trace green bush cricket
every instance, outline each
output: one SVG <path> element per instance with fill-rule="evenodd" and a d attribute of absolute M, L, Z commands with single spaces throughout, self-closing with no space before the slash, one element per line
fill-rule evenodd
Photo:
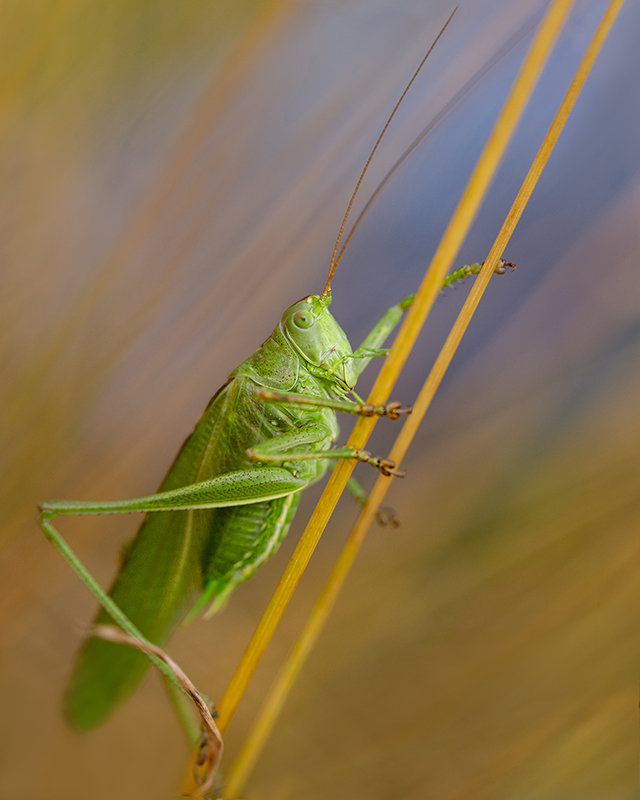
<path fill-rule="evenodd" d="M 413 299 L 412 295 L 388 310 L 355 352 L 329 310 L 331 294 L 312 295 L 289 307 L 267 342 L 230 374 L 228 382 L 216 393 L 190 437 L 186 441 L 155 496 L 110 502 L 52 501 L 41 503 L 41 524 L 47 536 L 59 547 L 59 538 L 49 519 L 62 515 L 148 512 L 129 549 L 109 595 L 147 638 L 161 645 L 182 621 L 211 601 L 209 615 L 221 607 L 231 592 L 273 554 L 287 533 L 302 491 L 323 477 L 332 458 L 354 458 L 377 467 L 384 475 L 398 474 L 392 462 L 349 448 L 329 449 L 339 434 L 335 410 L 358 414 L 387 416 L 394 419 L 410 410 L 393 403 L 376 408 L 345 399 L 372 357 L 386 353 L 379 349 Z M 100 724 L 120 700 L 129 695 L 142 678 L 149 660 L 136 650 L 90 637 L 83 647 L 71 681 L 66 708 L 70 720 L 77 728 L 90 729 Z M 480 270 L 476 263 L 452 273 L 445 285 Z M 111 616 L 103 610 L 96 621 L 100 624 L 111 622 Z"/>
<path fill-rule="evenodd" d="M 392 462 L 352 448 L 331 448 L 339 434 L 336 411 L 395 419 L 411 410 L 396 403 L 378 407 L 367 406 L 354 392 L 358 378 L 373 357 L 387 354 L 382 345 L 414 298 L 409 296 L 387 311 L 355 351 L 330 311 L 332 278 L 340 257 L 336 255 L 344 225 L 361 182 L 361 176 L 342 224 L 324 293 L 306 297 L 286 310 L 271 336 L 231 374 L 223 387 L 216 393 L 177 456 L 156 494 L 131 500 L 103 502 L 49 501 L 40 504 L 40 526 L 103 605 L 97 624 L 118 623 L 128 634 L 162 645 L 177 627 L 210 603 L 208 615 L 221 608 L 237 585 L 250 577 L 275 552 L 288 531 L 302 491 L 323 477 L 333 459 L 353 458 L 376 467 L 385 475 L 400 475 Z M 73 726 L 83 730 L 95 729 L 136 688 L 147 668 L 150 658 L 139 650 L 92 636 L 86 640 L 77 661 L 66 696 L 66 713 Z M 122 513 L 146 512 L 141 527 L 127 551 L 108 598 L 70 550 L 50 521 L 57 516 Z M 480 263 L 458 269 L 445 280 L 443 287 L 480 271 Z M 363 491 L 353 485 L 354 492 L 362 502 Z M 395 113 L 395 108 L 371 154 Z M 496 271 L 506 271 L 502 261 Z"/>

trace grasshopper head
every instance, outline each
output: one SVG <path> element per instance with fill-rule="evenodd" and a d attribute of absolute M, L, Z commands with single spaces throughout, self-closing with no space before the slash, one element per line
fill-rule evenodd
<path fill-rule="evenodd" d="M 357 375 L 352 357 L 352 348 L 344 332 L 328 310 L 331 300 L 330 295 L 310 295 L 290 307 L 284 312 L 281 322 L 282 328 L 287 338 L 299 355 L 303 358 L 312 374 L 329 381 L 334 389 L 341 393 L 347 393 L 356 385 Z"/>

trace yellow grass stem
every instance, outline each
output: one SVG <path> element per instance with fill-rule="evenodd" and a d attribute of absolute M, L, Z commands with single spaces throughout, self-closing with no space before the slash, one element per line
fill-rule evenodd
<path fill-rule="evenodd" d="M 377 405 L 385 403 L 406 361 L 445 277 L 471 225 L 518 121 L 572 5 L 572 0 L 553 0 L 536 34 L 517 77 L 460 200 L 438 246 L 419 289 L 373 387 L 367 402 Z M 273 595 L 217 708 L 219 714 L 217 723 L 220 733 L 224 733 L 298 583 L 355 466 L 355 462 L 344 460 L 338 462 Z M 347 446 L 364 448 L 377 419 L 362 417 L 357 420 Z"/>
<path fill-rule="evenodd" d="M 421 391 L 411 416 L 407 419 L 391 453 L 391 458 L 400 464 L 452 358 L 494 270 L 517 224 L 578 96 L 624 0 L 612 0 L 585 54 L 568 91 L 525 179 L 484 265 Z M 279 714 L 294 681 L 319 635 L 341 589 L 375 515 L 390 485 L 388 478 L 379 476 L 370 495 L 366 507 L 361 513 L 339 558 L 308 620 L 266 698 L 258 718 L 230 772 L 225 792 L 227 797 L 236 797 L 241 791 Z"/>

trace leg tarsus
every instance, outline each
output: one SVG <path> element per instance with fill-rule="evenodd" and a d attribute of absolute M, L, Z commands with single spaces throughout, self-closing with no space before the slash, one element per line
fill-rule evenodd
<path fill-rule="evenodd" d="M 396 467 L 396 462 L 390 459 L 383 459 L 371 455 L 368 451 L 354 448 L 353 455 L 360 462 L 369 464 L 377 468 L 384 475 L 388 477 L 392 476 L 399 477 L 404 477 L 406 474 L 406 470 L 398 470 Z"/>
<path fill-rule="evenodd" d="M 396 512 L 392 507 L 380 506 L 376 512 L 376 519 L 379 525 L 383 527 L 390 527 L 396 529 L 402 525 Z"/>
<path fill-rule="evenodd" d="M 392 402 L 381 406 L 374 406 L 370 404 L 361 404 L 360 409 L 357 413 L 361 416 L 371 417 L 374 416 L 379 416 L 394 420 L 399 419 L 400 415 L 408 415 L 412 413 L 412 406 L 402 406 L 402 404 L 396 401 Z"/>
<path fill-rule="evenodd" d="M 483 266 L 484 262 L 473 262 L 473 263 L 465 265 L 450 273 L 446 276 L 440 289 L 440 293 L 443 293 L 443 289 L 449 286 L 455 289 L 455 283 L 463 281 L 465 278 L 479 274 Z M 493 270 L 497 274 L 505 274 L 507 266 L 514 271 L 516 267 L 515 263 L 505 261 L 500 259 Z"/>

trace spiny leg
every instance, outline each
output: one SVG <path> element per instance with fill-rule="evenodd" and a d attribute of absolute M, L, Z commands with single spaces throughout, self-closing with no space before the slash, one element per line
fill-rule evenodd
<path fill-rule="evenodd" d="M 267 446 L 275 440 L 270 440 L 247 450 L 246 454 L 250 460 L 261 462 L 275 462 L 280 463 L 284 462 L 327 459 L 354 459 L 377 468 L 384 476 L 404 477 L 407 472 L 403 470 L 397 470 L 395 461 L 374 456 L 369 451 L 352 447 L 337 448 L 312 452 L 298 451 L 285 451 L 275 447 Z"/>
<path fill-rule="evenodd" d="M 259 399 L 285 404 L 317 408 L 322 407 L 366 417 L 380 416 L 395 420 L 399 419 L 400 415 L 406 415 L 411 413 L 411 407 L 404 407 L 398 402 L 392 402 L 385 405 L 375 406 L 371 404 L 360 403 L 343 399 L 339 399 L 310 395 L 286 394 L 262 388 L 256 391 Z"/>
<path fill-rule="evenodd" d="M 267 468 L 262 470 L 250 469 L 226 473 L 215 478 L 146 497 L 120 501 L 89 502 L 81 501 L 44 501 L 39 507 L 42 521 L 62 515 L 93 515 L 117 513 L 181 510 L 235 506 L 281 497 L 306 488 L 307 483 L 298 479 L 282 468 Z"/>
<path fill-rule="evenodd" d="M 395 461 L 372 456 L 368 451 L 351 447 L 328 449 L 309 450 L 309 446 L 323 442 L 327 442 L 330 432 L 324 423 L 313 423 L 295 431 L 275 437 L 260 443 L 246 450 L 246 454 L 249 460 L 266 463 L 277 463 L 340 458 L 349 459 L 354 459 L 378 468 L 383 475 L 390 476 L 404 477 L 405 471 L 397 471 Z"/>
<path fill-rule="evenodd" d="M 46 536 L 58 550 L 112 619 L 128 634 L 142 644 L 148 657 L 163 673 L 174 689 L 170 696 L 178 708 L 180 719 L 185 720 L 181 702 L 175 703 L 176 695 L 183 691 L 164 661 L 153 656 L 153 644 L 130 619 L 112 597 L 108 595 L 74 553 L 54 526 L 52 520 L 59 515 L 95 514 L 140 511 L 157 511 L 179 508 L 186 510 L 195 508 L 239 505 L 277 497 L 285 497 L 309 485 L 305 481 L 294 477 L 291 472 L 281 468 L 267 467 L 259 470 L 251 469 L 228 473 L 217 478 L 148 497 L 130 500 L 100 503 L 86 503 L 75 501 L 49 501 L 41 504 L 39 524 Z M 193 736 L 187 724 L 187 734 Z"/>
<path fill-rule="evenodd" d="M 62 515 L 95 515 L 113 513 L 184 510 L 242 505 L 287 496 L 306 488 L 307 482 L 294 476 L 288 471 L 280 467 L 267 467 L 262 469 L 250 469 L 227 473 L 212 479 L 147 497 L 123 501 L 90 502 L 74 501 L 45 501 L 39 505 L 39 524 L 47 538 L 61 554 L 106 611 L 128 634 L 146 644 L 154 647 L 104 590 L 72 550 L 50 520 Z M 169 674 L 165 665 L 149 653 L 150 658 L 163 673 Z"/>

